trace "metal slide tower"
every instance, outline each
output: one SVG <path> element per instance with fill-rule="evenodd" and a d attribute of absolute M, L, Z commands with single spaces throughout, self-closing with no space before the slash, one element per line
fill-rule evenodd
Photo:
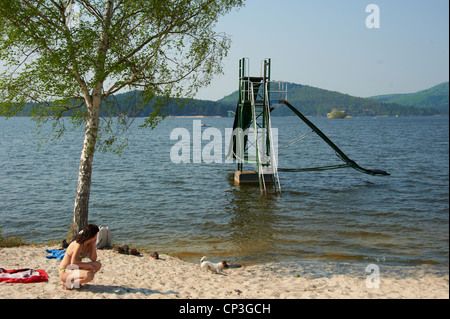
<path fill-rule="evenodd" d="M 271 60 L 267 58 L 261 62 L 261 72 L 259 77 L 249 77 L 249 58 L 242 58 L 239 63 L 239 97 L 235 114 L 232 137 L 227 159 L 237 159 L 237 169 L 233 177 L 237 183 L 258 183 L 262 194 L 268 194 L 268 185 L 272 185 L 276 194 L 281 194 L 281 188 L 277 171 L 290 172 L 296 172 L 316 170 L 324 170 L 342 168 L 352 168 L 366 174 L 373 175 L 391 175 L 383 170 L 363 168 L 345 154 L 319 129 L 299 111 L 287 101 L 287 83 L 270 81 L 271 71 Z M 271 126 L 271 112 L 277 105 L 286 105 L 296 115 L 315 133 L 327 144 L 333 149 L 338 157 L 345 164 L 319 167 L 296 169 L 281 169 L 277 168 L 278 136 L 274 137 L 274 130 Z M 244 163 L 256 165 L 256 170 L 244 171 Z"/>
<path fill-rule="evenodd" d="M 270 82 L 271 64 L 271 59 L 264 59 L 261 63 L 261 72 L 259 77 L 253 77 L 249 76 L 249 62 L 248 58 L 242 58 L 239 63 L 239 96 L 233 128 L 233 135 L 228 156 L 237 160 L 237 169 L 235 173 L 235 181 L 239 183 L 259 183 L 260 189 L 262 194 L 267 194 L 269 184 L 273 186 L 275 193 L 280 194 L 281 190 L 280 184 L 278 176 L 276 147 L 272 131 L 270 113 L 273 108 L 274 103 L 278 104 L 280 100 L 284 100 L 285 98 L 280 98 L 280 94 L 287 91 L 283 88 L 284 82 Z M 249 163 L 256 166 L 256 170 L 250 171 L 244 171 L 244 163 Z"/>

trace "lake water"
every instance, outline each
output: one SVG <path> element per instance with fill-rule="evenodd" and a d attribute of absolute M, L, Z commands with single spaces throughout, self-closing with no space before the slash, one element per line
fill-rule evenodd
<path fill-rule="evenodd" d="M 169 139 L 171 132 L 178 127 L 193 133 L 194 118 L 167 118 L 153 130 L 136 128 L 144 120 L 137 118 L 129 132 L 129 149 L 120 157 L 111 153 L 95 153 L 89 216 L 90 222 L 111 227 L 114 242 L 174 255 L 188 261 L 196 262 L 205 254 L 212 260 L 223 258 L 244 263 L 263 262 L 382 262 L 386 264 L 409 266 L 427 264 L 448 266 L 449 256 L 449 117 L 371 117 L 342 120 L 310 118 L 342 151 L 364 168 L 387 170 L 392 176 L 370 176 L 349 168 L 317 172 L 280 172 L 282 196 L 261 197 L 258 187 L 237 187 L 232 180 L 236 164 L 224 163 L 172 163 L 170 153 L 177 141 Z M 0 224 L 3 236 L 19 236 L 30 242 L 61 241 L 66 235 L 72 220 L 83 129 L 67 133 L 59 140 L 45 144 L 38 150 L 35 122 L 27 118 L 0 119 Z M 279 153 L 279 168 L 301 168 L 342 163 L 330 148 L 314 134 Z M 274 128 L 278 128 L 279 147 L 310 131 L 298 117 L 272 118 Z M 202 122 L 222 132 L 225 144 L 225 130 L 233 125 L 233 118 L 201 118 Z M 209 143 L 203 140 L 202 147 Z"/>

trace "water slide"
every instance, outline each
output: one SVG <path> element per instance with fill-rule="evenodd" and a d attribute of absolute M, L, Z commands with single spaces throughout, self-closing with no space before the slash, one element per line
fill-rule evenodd
<path fill-rule="evenodd" d="M 330 139 L 311 122 L 293 106 L 288 102 L 284 100 L 281 100 L 280 103 L 286 105 L 290 109 L 301 119 L 320 137 L 332 148 L 333 148 L 340 159 L 344 161 L 347 165 L 335 166 L 332 168 L 351 167 L 361 172 L 372 175 L 391 175 L 385 171 L 377 169 L 365 169 L 360 166 L 341 151 Z M 289 171 L 295 171 L 294 169 Z M 282 171 L 282 169 L 279 170 Z"/>

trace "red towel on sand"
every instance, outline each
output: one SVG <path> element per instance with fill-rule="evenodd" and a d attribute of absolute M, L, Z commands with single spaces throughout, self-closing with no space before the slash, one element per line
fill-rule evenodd
<path fill-rule="evenodd" d="M 11 283 L 27 283 L 44 282 L 48 280 L 48 275 L 44 270 L 24 269 L 19 269 L 7 270 L 0 267 L 0 282 Z"/>

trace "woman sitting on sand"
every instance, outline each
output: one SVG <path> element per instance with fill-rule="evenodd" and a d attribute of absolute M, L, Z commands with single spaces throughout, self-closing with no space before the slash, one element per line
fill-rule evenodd
<path fill-rule="evenodd" d="M 80 288 L 82 284 L 89 282 L 94 278 L 95 273 L 99 271 L 102 265 L 97 260 L 96 241 L 99 230 L 98 226 L 90 223 L 83 231 L 79 233 L 75 240 L 69 245 L 63 259 L 60 264 L 59 274 L 63 287 L 66 289 Z M 82 262 L 82 258 L 90 257 L 91 262 Z"/>

